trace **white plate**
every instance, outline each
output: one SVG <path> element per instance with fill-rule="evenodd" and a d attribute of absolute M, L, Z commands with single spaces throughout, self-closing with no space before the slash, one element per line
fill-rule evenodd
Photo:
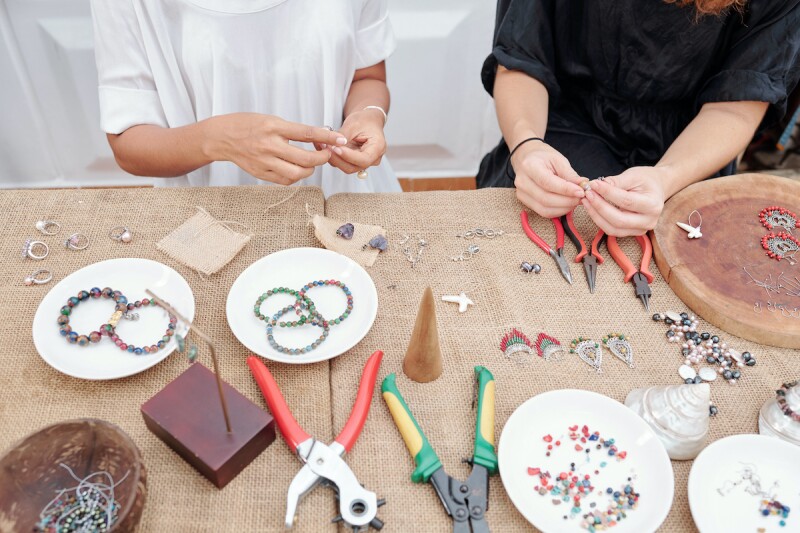
<path fill-rule="evenodd" d="M 67 375 L 88 380 L 105 380 L 126 377 L 143 371 L 161 362 L 176 348 L 173 341 L 154 354 L 135 355 L 122 351 L 105 336 L 99 343 L 82 346 L 68 343 L 60 334 L 57 322 L 59 311 L 66 303 L 69 297 L 76 296 L 80 290 L 109 287 L 120 291 L 132 302 L 148 297 L 144 290 L 149 289 L 169 303 L 188 320 L 193 320 L 195 311 L 194 296 L 186 280 L 174 269 L 152 260 L 133 258 L 121 258 L 98 262 L 87 266 L 69 275 L 54 286 L 43 299 L 33 319 L 33 340 L 38 353 L 50 366 Z M 124 340 L 137 346 L 152 345 L 163 337 L 169 322 L 168 314 L 161 307 L 150 307 L 138 310 L 141 318 L 135 322 L 121 320 L 117 331 Z M 87 335 L 108 321 L 114 310 L 113 301 L 101 298 L 85 300 L 77 306 L 70 317 L 70 324 L 74 331 Z M 179 322 L 178 333 L 185 333 L 187 327 Z"/>
<path fill-rule="evenodd" d="M 633 487 L 641 495 L 637 509 L 631 511 L 612 529 L 616 533 L 644 533 L 656 531 L 669 512 L 673 498 L 674 484 L 672 466 L 663 445 L 645 422 L 626 406 L 606 396 L 584 390 L 555 390 L 538 395 L 528 400 L 515 410 L 503 429 L 498 448 L 499 470 L 505 488 L 514 505 L 529 522 L 544 532 L 586 532 L 580 525 L 584 513 L 595 510 L 588 505 L 597 501 L 597 510 L 607 509 L 607 495 L 596 493 L 612 486 L 616 491 L 633 472 L 636 476 Z M 614 438 L 620 451 L 627 451 L 627 457 L 619 462 L 608 456 L 606 449 L 590 451 L 591 466 L 585 473 L 591 474 L 595 491 L 584 499 L 580 513 L 573 518 L 563 519 L 571 513 L 568 504 L 553 505 L 551 494 L 541 495 L 533 488 L 539 484 L 539 477 L 528 475 L 527 467 L 537 467 L 550 472 L 554 479 L 562 471 L 569 472 L 569 464 L 574 461 L 580 466 L 584 454 L 575 450 L 576 441 L 570 440 L 568 426 L 588 426 L 591 432 L 599 431 L 602 438 Z M 562 445 L 553 448 L 550 458 L 545 456 L 546 446 L 543 437 L 549 434 Z M 599 468 L 600 460 L 596 453 L 600 453 L 607 466 Z"/>
<path fill-rule="evenodd" d="M 229 291 L 226 307 L 227 320 L 235 336 L 249 351 L 271 360 L 293 364 L 313 363 L 333 358 L 355 346 L 369 332 L 377 313 L 378 302 L 376 288 L 368 273 L 359 265 L 347 257 L 332 251 L 316 248 L 296 248 L 280 251 L 259 259 L 242 272 Z M 349 317 L 340 324 L 331 327 L 328 338 L 314 350 L 306 354 L 290 355 L 276 351 L 267 343 L 266 324 L 255 316 L 253 309 L 258 297 L 272 288 L 283 287 L 298 290 L 311 281 L 333 279 L 346 283 L 353 296 L 353 309 Z M 337 287 L 319 287 L 309 291 L 308 295 L 315 303 L 319 312 L 329 320 L 341 315 L 346 305 L 345 294 Z M 273 333 L 277 342 L 288 348 L 297 348 L 309 345 L 321 335 L 321 328 L 308 325 L 300 328 L 275 328 Z M 285 306 L 295 302 L 293 297 L 283 294 L 272 296 L 261 305 L 262 313 L 269 317 Z"/>
<path fill-rule="evenodd" d="M 745 434 L 732 436 L 716 441 L 705 448 L 695 460 L 691 469 L 688 482 L 688 498 L 695 524 L 701 533 L 711 533 L 733 531 L 753 532 L 758 531 L 777 532 L 800 531 L 800 447 L 776 438 L 760 435 Z M 733 488 L 732 483 L 740 480 L 745 464 L 753 468 L 760 480 L 763 490 L 769 490 L 776 481 L 780 484 L 774 491 L 774 497 L 791 510 L 784 528 L 779 525 L 780 518 L 773 516 L 765 517 L 759 514 L 760 497 L 746 493 L 747 481 Z M 720 487 L 726 492 L 724 496 L 717 491 Z"/>

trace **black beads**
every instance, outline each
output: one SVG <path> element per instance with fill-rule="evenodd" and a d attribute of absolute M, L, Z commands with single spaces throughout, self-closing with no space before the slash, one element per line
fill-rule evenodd
<path fill-rule="evenodd" d="M 694 382 L 693 378 L 686 378 L 685 380 L 685 384 L 693 384 Z"/>
<path fill-rule="evenodd" d="M 709 333 L 705 332 L 704 332 L 700 334 L 701 339 L 705 340 L 709 340 L 711 336 L 710 335 Z"/>
<path fill-rule="evenodd" d="M 727 380 L 728 380 L 732 379 L 733 375 L 733 373 L 729 370 L 725 370 L 723 373 L 723 378 Z"/>
<path fill-rule="evenodd" d="M 718 413 L 718 409 L 716 406 L 712 405 L 709 408 L 709 416 L 716 416 Z"/>
<path fill-rule="evenodd" d="M 684 312 L 682 313 L 680 313 L 681 318 L 688 321 L 689 317 L 688 313 Z"/>
<path fill-rule="evenodd" d="M 669 338 L 673 337 L 675 334 L 675 332 L 671 330 L 668 330 L 666 333 L 666 337 Z"/>
<path fill-rule="evenodd" d="M 741 375 L 741 372 L 737 370 L 736 370 L 732 372 L 732 377 L 735 379 L 740 379 Z"/>
<path fill-rule="evenodd" d="M 745 364 L 748 366 L 755 366 L 756 362 L 754 358 L 750 358 L 752 359 L 746 361 Z"/>
<path fill-rule="evenodd" d="M 714 364 L 718 362 L 716 358 L 713 356 L 710 355 L 706 357 L 706 359 L 707 363 L 712 364 Z"/>
<path fill-rule="evenodd" d="M 658 322 L 662 320 L 662 316 L 659 314 L 657 313 L 652 316 L 653 321 L 654 321 Z"/>
<path fill-rule="evenodd" d="M 674 324 L 674 321 L 668 317 L 667 316 L 664 320 L 665 324 L 670 325 Z"/>
<path fill-rule="evenodd" d="M 715 335 L 711 337 L 712 342 L 716 344 L 720 342 L 720 341 L 719 337 Z"/>

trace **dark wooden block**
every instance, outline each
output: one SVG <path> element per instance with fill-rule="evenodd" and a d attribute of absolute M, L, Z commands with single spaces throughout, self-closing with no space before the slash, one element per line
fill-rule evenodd
<path fill-rule="evenodd" d="M 194 363 L 189 368 L 143 405 L 141 411 L 147 427 L 185 460 L 219 488 L 224 487 L 275 440 L 274 420 L 270 415 L 226 383 L 222 383 L 233 432 L 227 433 L 214 375 L 209 369 L 199 363 Z"/>

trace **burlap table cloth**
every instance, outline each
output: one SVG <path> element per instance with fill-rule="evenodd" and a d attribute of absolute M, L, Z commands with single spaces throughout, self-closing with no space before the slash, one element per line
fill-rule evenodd
<path fill-rule="evenodd" d="M 279 531 L 283 526 L 286 490 L 300 463 L 280 438 L 224 489 L 219 491 L 145 428 L 139 406 L 187 368 L 186 358 L 176 354 L 143 373 L 121 380 L 94 382 L 66 377 L 43 363 L 31 340 L 31 322 L 40 301 L 53 284 L 78 269 L 100 260 L 119 257 L 141 257 L 159 261 L 178 270 L 192 286 L 196 302 L 196 323 L 215 340 L 224 379 L 261 407 L 265 403 L 245 363 L 247 352 L 231 333 L 225 315 L 226 296 L 235 278 L 256 259 L 278 250 L 300 246 L 316 246 L 312 228 L 307 226 L 306 202 L 315 213 L 324 210 L 323 194 L 316 188 L 301 188 L 290 200 L 267 210 L 267 206 L 284 200 L 293 190 L 269 187 L 240 187 L 236 188 L 27 191 L 0 191 L 0 281 L 2 288 L 0 335 L 0 451 L 32 431 L 61 420 L 82 417 L 98 417 L 120 425 L 140 447 L 148 472 L 148 495 L 139 530 L 144 532 L 237 531 Z M 204 282 L 199 275 L 156 250 L 155 243 L 196 212 L 195 206 L 203 207 L 219 220 L 233 220 L 246 224 L 254 234 L 251 242 L 224 268 Z M 323 439 L 333 439 L 331 427 L 329 366 L 326 362 L 302 367 L 268 363 L 298 420 L 307 431 Z M 336 510 L 330 491 L 317 490 L 303 501 L 298 531 L 336 530 L 327 524 Z M 43 261 L 22 260 L 20 254 L 24 240 L 30 236 L 49 244 L 51 254 Z M 32 287 L 22 286 L 24 276 L 40 268 L 48 268 L 54 273 L 54 283 Z M 61 243 L 71 232 L 83 232 L 92 240 L 88 250 L 78 252 L 66 250 Z M 37 219 L 51 219 L 63 224 L 59 235 L 47 238 L 33 229 Z M 135 235 L 132 243 L 124 244 L 110 240 L 108 230 L 117 225 L 127 225 Z M 201 347 L 201 361 L 211 364 Z"/>
<path fill-rule="evenodd" d="M 580 265 L 572 265 L 575 286 L 567 286 L 551 261 L 519 229 L 519 205 L 510 190 L 389 195 L 336 195 L 325 204 L 319 190 L 303 188 L 286 202 L 266 210 L 291 194 L 284 188 L 241 187 L 205 189 L 22 191 L 0 192 L 0 230 L 3 236 L 0 280 L 5 290 L 1 303 L 0 350 L 5 369 L 0 375 L 0 450 L 37 428 L 68 418 L 90 416 L 118 423 L 140 445 L 148 470 L 149 493 L 140 531 L 276 531 L 282 528 L 286 488 L 300 464 L 280 439 L 221 492 L 201 477 L 145 428 L 138 406 L 186 368 L 182 357 L 172 357 L 140 375 L 109 382 L 87 382 L 61 375 L 41 361 L 30 338 L 31 321 L 39 301 L 51 286 L 23 287 L 21 278 L 39 268 L 51 268 L 56 281 L 87 264 L 114 257 L 145 257 L 169 264 L 184 275 L 196 293 L 197 323 L 216 339 L 224 378 L 260 406 L 264 402 L 244 363 L 246 352 L 227 327 L 223 305 L 232 282 L 249 264 L 268 253 L 295 246 L 318 246 L 305 209 L 341 219 L 377 224 L 387 228 L 391 248 L 369 270 L 379 291 L 379 315 L 371 332 L 355 349 L 331 362 L 299 367 L 268 363 L 301 425 L 318 438 L 332 439 L 349 415 L 363 364 L 370 353 L 379 348 L 387 352 L 378 381 L 390 372 L 399 372 L 398 384 L 450 474 L 465 477 L 469 469 L 459 461 L 472 453 L 475 418 L 471 407 L 474 364 L 486 364 L 497 378 L 497 436 L 516 406 L 542 391 L 568 387 L 591 389 L 621 400 L 634 387 L 680 382 L 675 373 L 681 358 L 675 346 L 664 342 L 664 325 L 652 322 L 613 261 L 599 268 L 596 295 L 588 295 Z M 388 531 L 445 531 L 452 527 L 431 487 L 410 483 L 411 460 L 380 396 L 376 392 L 365 430 L 347 459 L 361 481 L 389 502 L 379 511 Z M 248 246 L 220 272 L 206 281 L 157 251 L 154 243 L 193 213 L 198 204 L 219 219 L 245 222 L 255 234 Z M 798 376 L 792 365 L 798 352 L 764 347 L 722 334 L 735 345 L 753 352 L 759 361 L 738 385 L 713 384 L 712 395 L 721 412 L 711 423 L 711 441 L 732 434 L 757 432 L 757 411 L 780 382 Z M 631 334 L 636 352 L 636 371 L 607 355 L 602 376 L 597 376 L 573 356 L 558 364 L 536 360 L 525 366 L 506 359 L 498 349 L 500 336 L 512 326 L 532 335 L 545 330 L 566 344 L 577 335 L 598 338 L 613 329 Z M 431 285 L 437 297 L 465 290 L 477 305 L 459 315 L 455 305 L 436 301 L 444 353 L 444 375 L 429 385 L 414 384 L 402 375 L 401 363 L 424 286 Z M 494 531 L 526 531 L 531 529 L 511 504 L 498 478 L 493 477 L 487 518 Z M 336 513 L 331 492 L 317 489 L 302 504 L 298 531 L 336 531 L 327 521 Z M 663 531 L 693 531 L 685 489 L 691 462 L 675 462 L 675 502 Z M 396 245 L 403 232 L 429 241 L 423 260 L 412 270 Z M 51 255 L 43 262 L 23 261 L 19 255 L 23 240 L 35 236 L 51 245 Z M 684 309 L 658 274 L 653 286 L 653 310 Z M 88 251 L 72 253 L 59 244 L 72 231 L 85 232 L 93 241 Z M 478 227 L 504 230 L 507 234 L 492 240 L 463 241 L 454 235 Z M 64 227 L 57 237 L 42 237 L 33 229 L 36 219 L 57 219 Z M 126 246 L 107 238 L 109 228 L 126 223 L 134 233 L 134 241 Z M 551 222 L 532 216 L 536 231 L 552 243 L 554 235 Z M 469 262 L 450 261 L 474 241 L 482 250 Z M 517 268 L 522 259 L 542 264 L 542 274 L 522 274 Z M 595 234 L 585 215 L 576 218 L 585 238 Z M 639 257 L 630 239 L 622 242 L 626 253 Z"/>
<path fill-rule="evenodd" d="M 520 205 L 510 189 L 461 192 L 411 193 L 399 195 L 335 195 L 327 200 L 326 216 L 380 225 L 387 229 L 390 247 L 369 270 L 376 284 L 380 301 L 377 321 L 368 335 L 350 354 L 331 361 L 333 428 L 341 428 L 348 416 L 364 360 L 376 348 L 386 352 L 379 379 L 391 372 L 398 372 L 398 386 L 449 474 L 465 479 L 470 469 L 460 461 L 472 455 L 476 413 L 471 408 L 475 364 L 487 365 L 496 378 L 496 430 L 498 438 L 507 419 L 519 404 L 539 393 L 554 389 L 577 388 L 596 391 L 622 401 L 632 388 L 681 383 L 676 370 L 683 360 L 676 345 L 665 342 L 665 325 L 651 320 L 653 311 L 686 310 L 652 265 L 656 278 L 652 286 L 651 312 L 646 314 L 631 285 L 622 283 L 622 272 L 603 248 L 607 262 L 598 268 L 596 293 L 590 296 L 581 264 L 572 264 L 573 286 L 566 284 L 552 261 L 522 233 L 519 220 Z M 409 477 L 414 466 L 381 396 L 375 395 L 366 429 L 348 457 L 362 482 L 388 501 L 378 515 L 386 521 L 386 531 L 447 531 L 451 524 L 431 486 L 411 484 Z M 800 377 L 797 367 L 798 351 L 766 347 L 738 339 L 701 321 L 701 331 L 714 331 L 738 349 L 751 351 L 757 358 L 757 366 L 744 369 L 744 378 L 735 386 L 722 382 L 712 383 L 712 399 L 721 411 L 711 422 L 709 442 L 733 434 L 757 432 L 758 410 L 783 381 Z M 606 352 L 601 376 L 594 374 L 577 356 L 567 354 L 561 363 L 537 359 L 526 366 L 505 358 L 499 349 L 502 333 L 515 326 L 532 338 L 544 330 L 566 345 L 577 336 L 598 339 L 613 330 L 631 335 L 636 367 L 633 371 Z M 424 286 L 430 285 L 436 295 L 438 323 L 444 357 L 442 377 L 429 384 L 416 384 L 403 375 L 401 364 Z M 497 476 L 492 479 L 487 520 L 493 531 L 528 531 L 532 529 L 512 505 Z M 675 496 L 671 512 L 660 530 L 681 533 L 695 530 L 688 503 L 687 482 L 691 461 L 674 462 Z M 396 244 L 404 233 L 428 240 L 424 258 L 412 270 Z M 465 241 L 455 235 L 478 227 L 506 231 L 500 238 Z M 461 315 L 456 305 L 439 301 L 442 294 L 458 294 L 463 289 L 476 304 Z M 550 243 L 556 242 L 552 222 L 535 216 L 531 218 L 535 231 Z M 591 241 L 596 230 L 580 208 L 575 219 L 585 240 Z M 479 244 L 481 251 L 468 262 L 452 262 L 471 243 Z M 632 238 L 619 241 L 626 253 L 637 263 L 641 254 Z M 519 265 L 522 260 L 541 264 L 540 275 L 520 273 Z M 708 260 L 726 260 L 722 249 Z M 569 241 L 567 257 L 575 256 Z"/>

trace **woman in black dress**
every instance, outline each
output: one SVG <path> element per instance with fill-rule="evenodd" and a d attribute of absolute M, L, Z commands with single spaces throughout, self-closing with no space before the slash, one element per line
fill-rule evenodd
<path fill-rule="evenodd" d="M 688 185 L 711 176 L 732 174 L 737 155 L 745 149 L 762 120 L 774 121 L 785 113 L 786 99 L 800 78 L 800 0 L 500 0 L 493 52 L 485 62 L 482 77 L 485 87 L 494 97 L 504 141 L 484 158 L 478 176 L 478 187 L 516 187 L 519 200 L 544 217 L 559 216 L 582 204 L 597 225 L 609 234 L 619 236 L 637 235 L 655 227 L 665 200 Z M 600 178 L 585 192 L 579 184 L 583 177 Z M 516 148 L 509 165 L 509 147 Z"/>

